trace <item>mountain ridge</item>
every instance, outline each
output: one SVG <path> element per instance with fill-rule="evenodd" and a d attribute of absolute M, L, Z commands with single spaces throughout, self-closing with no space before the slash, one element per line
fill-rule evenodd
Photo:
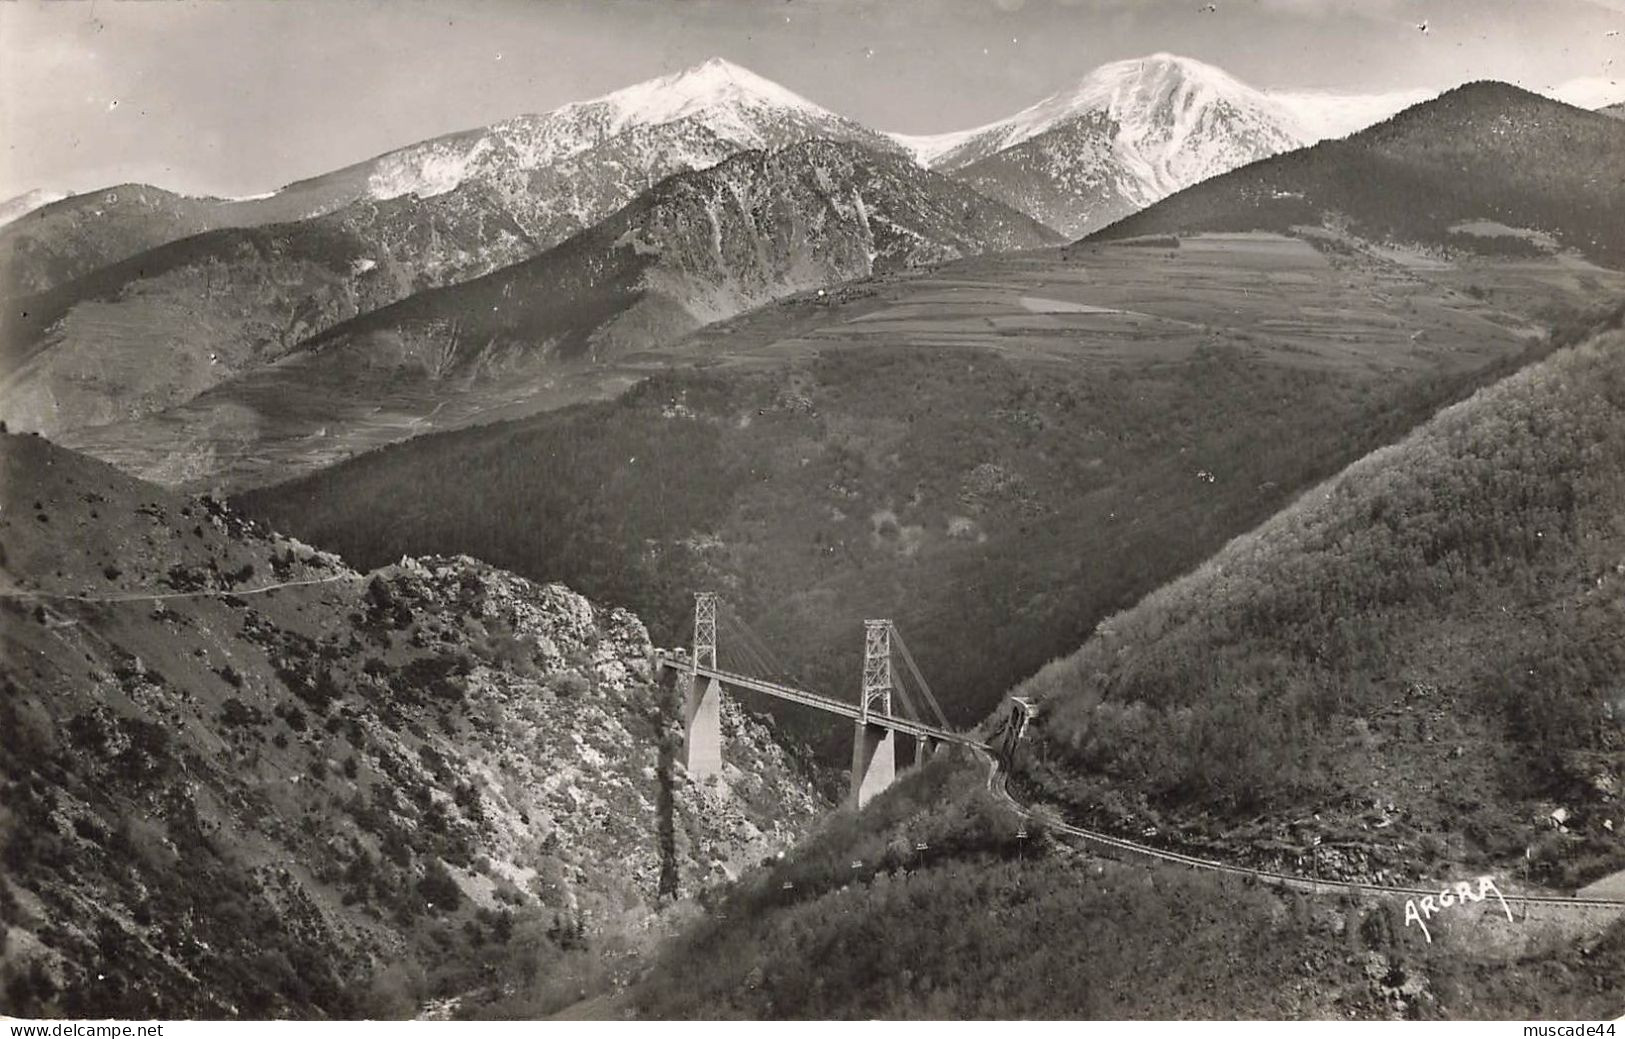
<path fill-rule="evenodd" d="M 756 74 L 719 58 L 699 65 L 540 114 L 521 116 L 408 144 L 340 168 L 298 180 L 263 195 L 237 199 L 186 196 L 148 185 L 127 185 L 77 194 L 38 208 L 0 228 L 0 278 L 8 295 L 39 291 L 188 234 L 230 227 L 248 227 L 319 217 L 356 202 L 386 200 L 410 194 L 427 200 L 476 179 L 498 186 L 521 218 L 532 207 L 530 177 L 628 133 L 656 137 L 666 128 L 656 177 L 749 148 L 780 146 L 817 136 L 857 142 L 879 151 L 901 153 L 901 147 L 883 135 L 833 113 Z M 104 242 L 85 241 L 76 233 L 90 219 Z M 625 155 L 611 155 L 593 175 L 612 173 Z M 725 152 L 692 142 L 706 136 L 728 142 Z M 567 234 L 593 221 L 585 216 Z"/>
<path fill-rule="evenodd" d="M 863 275 L 903 272 L 969 254 L 1058 244 L 1062 238 L 1026 216 L 894 154 L 876 154 L 856 144 L 810 141 L 773 151 L 743 152 L 709 169 L 673 175 L 599 223 L 536 256 L 458 285 L 427 289 L 322 330 L 279 359 L 208 388 L 186 402 L 114 425 L 77 428 L 65 436 L 69 444 L 100 454 L 112 443 L 121 463 L 168 482 L 253 478 L 237 469 L 240 459 L 264 472 L 275 463 L 267 447 L 307 451 L 305 458 L 280 460 L 301 467 L 432 428 L 427 422 L 462 424 L 506 407 L 545 408 L 549 383 L 620 357 L 670 344 L 706 323 L 796 292 L 815 291 Z"/>
<path fill-rule="evenodd" d="M 1085 260 L 1064 263 L 1050 252 L 965 259 L 907 279 L 879 278 L 793 298 L 705 328 L 641 366 L 625 367 L 631 389 L 579 407 L 415 438 L 279 484 L 240 492 L 235 499 L 253 513 L 366 562 L 458 546 L 521 572 L 566 577 L 594 593 L 635 604 L 666 639 L 692 611 L 691 589 L 721 587 L 819 690 L 850 688 L 850 616 L 890 616 L 902 627 L 951 719 L 979 718 L 990 706 L 980 700 L 1076 642 L 1072 631 L 1167 567 L 1257 521 L 1310 471 L 1320 480 L 1383 431 L 1404 430 L 1442 401 L 1546 347 L 1528 329 L 1621 285 L 1621 274 L 1549 263 L 1511 267 L 1406 269 L 1379 257 L 1340 257 L 1288 238 L 1234 235 L 1165 249 L 1099 245 Z"/>
<path fill-rule="evenodd" d="M 1259 230 L 1284 233 L 1307 226 L 1335 236 L 1349 230 L 1373 240 L 1482 253 L 1535 256 L 1570 247 L 1598 264 L 1625 265 L 1625 174 L 1625 124 L 1495 80 L 1461 86 L 1347 138 L 1268 158 L 1181 191 L 1088 236 L 1076 245 L 1150 235 Z M 1564 154 L 1562 164 L 1548 163 L 1542 156 Z"/>

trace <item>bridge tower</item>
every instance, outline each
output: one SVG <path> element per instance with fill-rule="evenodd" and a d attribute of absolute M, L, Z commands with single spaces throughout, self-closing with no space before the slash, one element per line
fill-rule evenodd
<path fill-rule="evenodd" d="M 715 669 L 717 665 L 717 598 L 714 592 L 695 593 L 694 641 L 683 713 L 685 731 L 684 746 L 684 765 L 691 777 L 702 780 L 722 773 L 720 717 L 721 683 L 714 677 L 702 679 L 697 670 L 701 666 Z"/>
<path fill-rule="evenodd" d="M 894 781 L 896 772 L 895 735 L 891 728 L 869 723 L 871 712 L 887 716 L 892 714 L 891 696 L 893 685 L 891 649 L 892 622 L 888 620 L 865 620 L 865 651 L 859 716 L 855 722 L 850 804 L 859 809 Z"/>
<path fill-rule="evenodd" d="M 862 720 L 866 721 L 871 710 L 877 709 L 881 714 L 890 715 L 893 680 L 891 653 L 892 622 L 888 620 L 865 620 L 865 649 L 862 691 L 860 706 Z"/>

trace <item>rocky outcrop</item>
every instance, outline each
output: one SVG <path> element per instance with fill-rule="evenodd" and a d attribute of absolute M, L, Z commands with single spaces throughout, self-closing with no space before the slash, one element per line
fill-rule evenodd
<path fill-rule="evenodd" d="M 9 1013 L 90 1017 L 339 1016 L 410 1013 L 418 1000 L 498 987 L 524 957 L 582 955 L 646 928 L 661 907 L 694 895 L 787 847 L 825 804 L 808 775 L 757 720 L 729 714 L 730 768 L 720 781 L 698 786 L 677 765 L 675 703 L 649 681 L 651 648 L 642 622 L 624 610 L 596 605 L 559 585 L 537 585 L 465 557 L 410 559 L 363 576 L 330 556 L 247 524 L 210 500 L 171 497 L 29 436 L 1 440 L 4 640 L 0 658 L 0 927 L 0 980 Z"/>

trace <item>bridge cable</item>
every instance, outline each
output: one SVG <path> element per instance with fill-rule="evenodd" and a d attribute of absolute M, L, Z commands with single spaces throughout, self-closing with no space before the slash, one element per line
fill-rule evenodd
<path fill-rule="evenodd" d="M 717 613 L 717 627 L 719 660 L 724 657 L 733 665 L 730 669 L 749 674 L 762 665 L 759 656 L 748 641 L 742 638 L 736 638 L 737 632 L 725 607 L 720 604 Z"/>
<path fill-rule="evenodd" d="M 763 665 L 759 657 L 746 641 L 741 640 L 721 639 L 719 630 L 718 648 L 719 664 L 725 664 L 728 670 L 749 674 L 754 672 Z"/>
<path fill-rule="evenodd" d="M 739 636 L 737 640 L 729 638 L 727 643 L 731 650 L 735 650 L 747 663 L 747 667 L 742 670 L 746 673 L 755 673 L 758 677 L 778 679 L 784 677 L 783 669 L 776 666 L 771 653 L 757 636 L 730 610 L 725 607 L 719 611 L 719 625 L 727 634 Z"/>
<path fill-rule="evenodd" d="M 766 645 L 748 626 L 729 611 L 725 616 L 731 634 L 737 635 L 740 644 L 752 654 L 767 673 L 762 677 L 781 677 L 782 669 Z"/>
<path fill-rule="evenodd" d="M 676 632 L 676 647 L 691 649 L 694 635 L 694 625 L 692 613 L 685 618 L 683 623 Z"/>
<path fill-rule="evenodd" d="M 789 668 L 773 652 L 764 639 L 740 619 L 738 626 L 744 638 L 757 649 L 758 653 L 763 657 L 767 664 L 773 677 L 796 679 L 791 673 Z"/>
<path fill-rule="evenodd" d="M 918 684 L 923 695 L 929 704 L 940 726 L 945 729 L 951 728 L 940 705 L 914 659 L 901 634 L 893 625 L 893 644 L 899 651 L 910 673 Z M 921 721 L 925 720 L 922 716 Z"/>
<path fill-rule="evenodd" d="M 761 655 L 760 651 L 755 648 L 748 642 L 740 642 L 740 651 L 750 663 L 750 669 L 763 678 L 772 678 L 772 668 L 770 663 Z"/>
<path fill-rule="evenodd" d="M 771 649 L 766 641 L 725 602 L 719 602 L 718 618 L 720 627 L 731 636 L 737 636 L 739 641 L 766 662 L 759 673 L 760 677 L 768 678 L 810 691 L 814 689 L 814 685 L 784 663 Z M 916 721 L 922 724 L 930 724 L 903 688 L 903 699 Z M 901 682 L 894 680 L 894 688 L 901 688 Z M 940 727 L 948 729 L 944 719 Z M 735 640 L 731 637 L 728 641 L 732 646 Z M 913 671 L 918 678 L 918 668 Z M 941 717 L 940 707 L 936 713 Z"/>
<path fill-rule="evenodd" d="M 906 712 L 903 716 L 922 723 L 926 721 L 917 708 L 905 685 L 895 674 L 892 681 L 892 688 L 900 695 Z"/>
<path fill-rule="evenodd" d="M 776 656 L 761 637 L 741 618 L 730 609 L 724 606 L 726 619 L 745 644 L 752 647 L 763 660 L 766 673 L 762 676 L 778 679 L 789 679 L 799 683 L 800 679 L 789 671 Z"/>

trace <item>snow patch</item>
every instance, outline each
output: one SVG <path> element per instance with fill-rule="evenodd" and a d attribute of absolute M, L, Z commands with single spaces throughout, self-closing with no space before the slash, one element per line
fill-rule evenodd
<path fill-rule="evenodd" d="M 461 184 L 483 156 L 492 150 L 494 143 L 490 135 L 476 139 L 471 146 L 460 146 L 446 142 L 435 142 L 430 145 L 392 154 L 383 158 L 369 176 L 367 191 L 370 197 L 381 201 L 411 194 L 421 198 L 429 198 L 450 192 Z"/>
<path fill-rule="evenodd" d="M 10 223 L 37 209 L 68 197 L 70 193 L 46 189 L 35 189 L 0 202 L 0 226 Z"/>
<path fill-rule="evenodd" d="M 906 150 L 918 164 L 929 167 L 944 155 L 983 131 L 988 127 L 980 127 L 971 129 L 924 135 L 914 135 L 887 131 L 886 136 Z"/>
<path fill-rule="evenodd" d="M 1531 88 L 1555 100 L 1578 107 L 1594 110 L 1625 101 L 1625 80 L 1617 76 L 1589 76 L 1575 78 L 1553 86 Z"/>
<path fill-rule="evenodd" d="M 1310 138 L 1315 141 L 1343 137 L 1379 123 L 1407 108 L 1436 96 L 1434 91 L 1419 89 L 1376 94 L 1346 94 L 1316 91 L 1272 91 L 1267 94 L 1274 102 L 1293 114 Z"/>

